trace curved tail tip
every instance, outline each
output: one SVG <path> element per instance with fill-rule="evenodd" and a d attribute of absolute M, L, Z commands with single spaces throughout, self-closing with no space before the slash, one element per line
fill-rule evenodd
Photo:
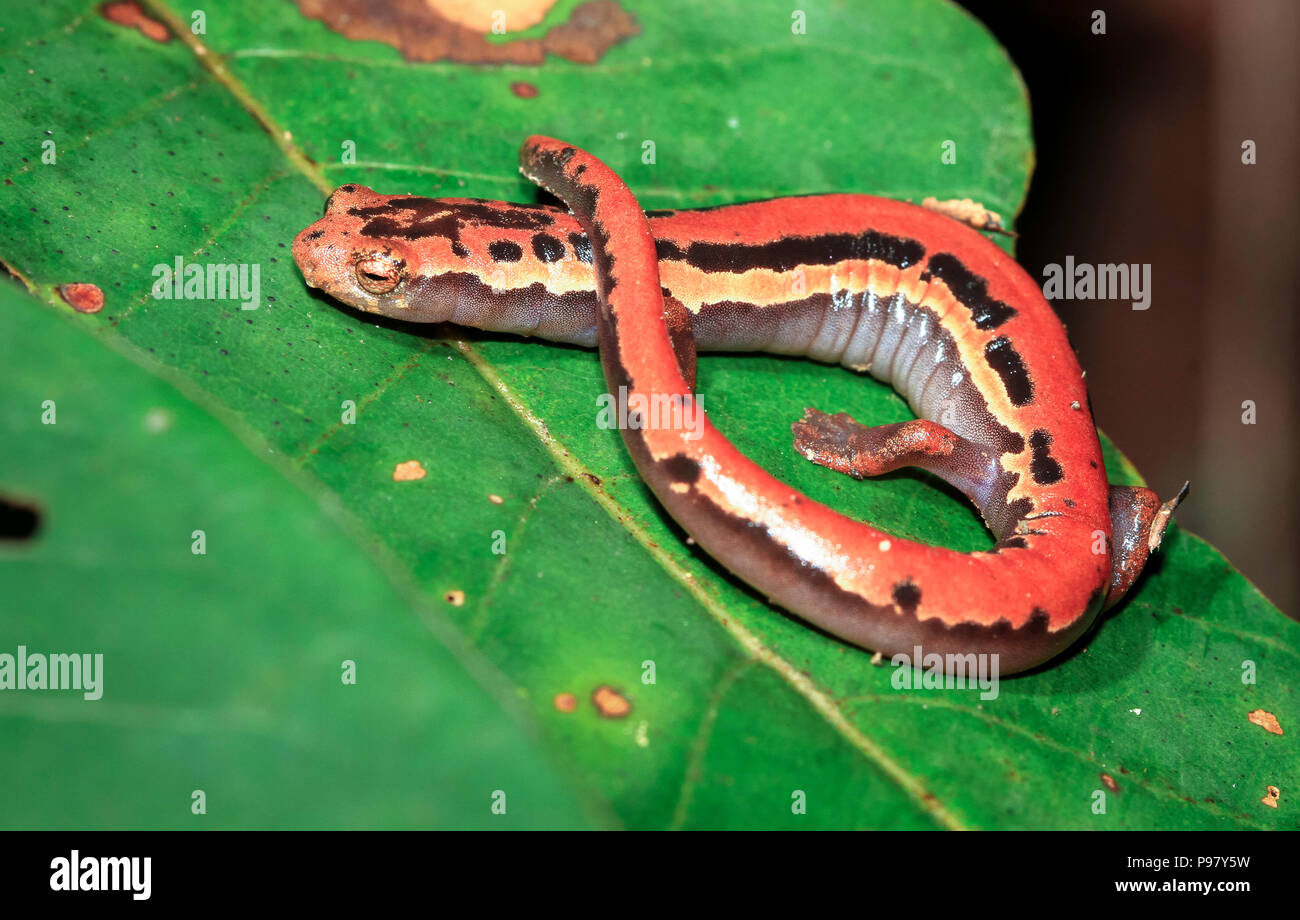
<path fill-rule="evenodd" d="M 1148 535 L 1148 552 L 1155 552 L 1160 546 L 1165 532 L 1175 510 L 1186 498 L 1190 490 L 1190 481 L 1186 481 L 1177 494 L 1172 498 L 1162 503 L 1159 509 L 1153 518 Z"/>

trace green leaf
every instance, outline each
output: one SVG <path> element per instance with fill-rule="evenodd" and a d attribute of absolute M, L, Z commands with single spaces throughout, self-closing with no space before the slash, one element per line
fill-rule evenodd
<path fill-rule="evenodd" d="M 190 34 L 188 7 L 149 4 L 184 40 L 162 44 L 106 23 L 83 3 L 48 4 L 0 35 L 0 139 L 9 163 L 0 256 L 57 310 L 56 283 L 90 280 L 109 295 L 104 313 L 73 320 L 157 369 L 238 429 L 251 450 L 357 523 L 368 558 L 438 611 L 422 617 L 429 674 L 403 677 L 432 693 L 458 673 L 436 650 L 463 642 L 508 681 L 527 717 L 516 758 L 440 718 L 404 750 L 411 773 L 535 764 L 530 729 L 582 800 L 579 810 L 540 773 L 530 783 L 541 823 L 615 819 L 629 827 L 1297 827 L 1292 810 L 1259 801 L 1295 773 L 1297 624 L 1286 619 L 1204 542 L 1175 528 L 1152 572 L 1082 649 L 1038 672 L 1004 681 L 995 701 L 971 691 L 893 690 L 890 670 L 768 605 L 690 546 L 638 480 L 616 433 L 595 428 L 596 397 L 606 388 L 593 352 L 458 330 L 377 325 L 305 289 L 286 247 L 333 186 L 353 180 L 390 192 L 535 200 L 514 165 L 524 135 L 546 132 L 591 149 L 620 171 L 647 207 L 688 206 L 817 191 L 863 191 L 907 199 L 971 197 L 1010 219 L 1022 200 L 1032 159 L 1026 94 L 1001 48 L 967 14 L 943 2 L 806 3 L 807 35 L 793 35 L 788 3 L 711 4 L 629 3 L 643 30 L 590 67 L 551 58 L 540 68 L 408 64 L 382 43 L 349 41 L 285 5 L 206 4 L 207 34 Z M 809 404 L 875 424 L 909 417 L 893 391 L 844 369 L 767 356 L 705 356 L 699 383 L 712 419 L 760 463 L 812 496 L 906 537 L 971 551 L 992 545 L 974 509 L 928 476 L 906 473 L 858 484 L 806 463 L 789 449 L 789 425 Z M 252 800 L 264 775 L 284 775 L 376 804 L 351 824 L 410 824 L 411 787 L 394 784 L 392 802 L 345 771 L 410 718 L 398 711 L 371 716 L 372 746 L 334 746 L 326 694 L 295 685 L 306 720 L 293 739 L 336 752 L 328 767 L 267 744 L 257 773 L 224 766 L 213 774 Z M 136 571 L 135 630 L 157 653 L 138 690 L 161 709 L 186 703 L 170 653 L 191 673 L 262 673 L 256 648 L 177 636 L 177 609 L 151 603 L 142 584 L 164 573 L 108 528 L 97 542 L 100 564 Z M 239 615 L 242 631 L 274 629 L 277 615 L 257 598 L 301 593 L 276 579 L 339 569 L 346 538 L 318 525 L 311 536 L 246 536 L 237 569 L 207 601 L 210 621 Z M 46 753 L 47 771 L 9 788 L 28 798 L 25 822 L 163 823 L 130 796 L 102 805 L 102 787 L 73 764 L 83 738 L 12 717 L 1 730 Z M 262 302 L 153 299 L 154 266 L 180 257 L 201 263 L 257 263 Z M 392 590 L 356 573 L 349 588 L 320 584 L 319 616 L 369 642 L 412 628 L 411 603 L 385 603 Z M 179 432 L 135 493 L 118 465 L 103 469 L 102 490 L 146 507 L 189 501 L 195 463 Z M 72 584 L 29 611 L 89 636 L 100 600 Z M 154 751 L 127 746 L 104 755 L 104 769 L 117 785 L 135 783 Z M 12 358 L 49 389 L 50 349 L 42 326 Z M 13 596 L 36 595 L 50 572 L 21 560 L 6 566 Z M 350 823 L 325 805 L 293 814 L 298 823 Z M 95 444 L 122 437 L 121 412 L 99 417 Z M 1255 708 L 1273 712 L 1288 734 L 1273 736 L 1246 719 Z M 273 707 L 275 686 L 240 686 L 249 706 Z M 631 707 L 621 719 L 601 715 L 594 700 L 614 693 Z M 1140 480 L 1107 444 L 1112 481 Z M 416 459 L 428 475 L 395 483 L 394 467 Z M 221 730 L 196 718 L 191 730 L 217 749 Z M 68 460 L 43 454 L 32 462 L 54 477 Z M 57 142 L 57 165 L 39 162 L 45 138 Z M 50 521 L 80 498 L 49 498 Z M 534 99 L 512 94 L 515 80 L 538 87 Z M 957 163 L 940 162 L 943 142 L 956 142 Z M 357 404 L 356 425 L 340 422 L 346 400 Z M 1243 661 L 1254 662 L 1258 683 L 1242 683 Z M 52 800 L 55 783 L 84 809 Z M 340 162 L 346 141 L 356 143 L 357 163 Z M 806 794 L 807 814 L 791 812 L 796 791 Z M 108 368 L 98 387 L 118 388 Z M 391 704 L 406 703 L 393 679 Z"/>
<path fill-rule="evenodd" d="M 327 496 L 310 497 L 281 464 L 264 460 L 197 404 L 6 284 L 0 287 L 0 358 L 6 368 L 6 398 L 0 408 L 7 447 L 0 465 L 4 499 L 35 510 L 41 521 L 34 537 L 7 542 L 0 554 L 6 609 L 0 654 L 102 654 L 96 693 L 33 689 L 0 691 L 5 780 L 0 819 L 6 827 L 539 827 L 584 825 L 578 801 L 547 763 L 499 675 L 454 635 L 443 617 L 399 587 L 346 532 L 352 529 Z M 506 814 L 490 811 L 496 789 L 508 790 Z M 193 791 L 204 792 L 206 815 L 191 814 Z"/>

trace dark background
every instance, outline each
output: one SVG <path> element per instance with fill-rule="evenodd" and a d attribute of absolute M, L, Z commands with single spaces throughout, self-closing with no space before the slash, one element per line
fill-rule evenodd
<path fill-rule="evenodd" d="M 1299 1 L 1293 0 L 1128 0 L 1103 6 L 1098 0 L 965 0 L 964 5 L 1001 41 L 1028 84 L 1038 157 L 1025 208 L 1017 220 L 1019 261 L 1040 282 L 1045 264 L 1065 261 L 1151 263 L 1151 307 L 1142 313 L 1119 301 L 1055 301 L 1086 372 L 1096 420 L 1164 498 L 1189 479 L 1193 488 L 1176 519 L 1214 544 L 1273 601 L 1293 617 L 1300 611 L 1297 540 L 1298 508 L 1297 309 L 1300 304 L 1300 143 Z M 1242 165 L 1244 139 L 1256 142 L 1256 166 Z M 1256 404 L 1256 425 L 1242 424 L 1244 400 Z M 1105 35 L 1093 34 L 1093 10 L 1106 12 Z"/>

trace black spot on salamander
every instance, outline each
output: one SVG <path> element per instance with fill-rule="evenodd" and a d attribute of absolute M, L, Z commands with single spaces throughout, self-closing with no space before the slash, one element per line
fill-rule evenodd
<path fill-rule="evenodd" d="M 460 258 L 468 258 L 471 252 L 457 239 L 453 239 L 451 242 L 451 249 L 454 255 Z"/>
<path fill-rule="evenodd" d="M 577 153 L 576 149 L 572 147 L 565 147 L 558 153 L 558 161 L 562 167 L 567 164 Z"/>
<path fill-rule="evenodd" d="M 488 245 L 488 254 L 494 261 L 499 262 L 513 263 L 522 260 L 523 250 L 517 243 L 507 240 L 497 240 Z"/>
<path fill-rule="evenodd" d="M 580 176 L 585 173 L 587 168 L 586 164 L 580 164 L 574 171 L 575 176 Z"/>
<path fill-rule="evenodd" d="M 395 196 L 382 205 L 350 208 L 347 214 L 369 218 L 362 230 L 362 235 L 374 237 L 396 237 L 412 240 L 442 235 L 458 243 L 462 226 L 469 225 L 498 229 L 537 231 L 553 226 L 555 210 L 542 206 L 530 206 L 481 201 L 450 203 L 445 200 L 413 196 Z"/>
<path fill-rule="evenodd" d="M 921 278 L 931 274 L 942 280 L 958 302 L 970 310 L 973 322 L 981 330 L 994 330 L 1016 315 L 1017 311 L 1009 305 L 990 296 L 986 279 L 970 270 L 951 253 L 937 253 L 928 260 L 926 273 Z"/>
<path fill-rule="evenodd" d="M 1008 505 L 1009 521 L 1018 521 L 1023 519 L 1034 510 L 1034 505 L 1032 501 L 1028 498 L 1023 497 L 1015 500 Z"/>
<path fill-rule="evenodd" d="M 669 217 L 674 215 L 678 212 L 674 209 L 653 209 L 645 212 L 646 218 L 652 218 Z"/>
<path fill-rule="evenodd" d="M 1066 498 L 1064 501 L 1065 506 L 1069 508 L 1073 508 L 1077 504 L 1073 500 Z"/>
<path fill-rule="evenodd" d="M 1090 467 L 1094 469 L 1098 469 L 1098 465 L 1096 461 L 1089 461 Z"/>
<path fill-rule="evenodd" d="M 1050 455 L 1050 449 L 1053 439 L 1049 432 L 1044 429 L 1035 429 L 1030 438 L 1030 445 L 1032 452 L 1030 467 L 1031 476 L 1038 485 L 1049 485 L 1060 481 L 1064 475 L 1062 468 L 1058 461 Z"/>
<path fill-rule="evenodd" d="M 668 258 L 685 261 L 706 273 L 725 272 L 741 272 L 756 268 L 763 268 L 775 271 L 788 271 L 803 265 L 830 265 L 849 260 L 876 259 L 899 268 L 906 268 L 920 262 L 926 253 L 923 245 L 914 240 L 870 230 L 860 234 L 844 233 L 806 237 L 792 236 L 757 244 L 733 243 L 695 242 Z"/>
<path fill-rule="evenodd" d="M 1000 542 L 997 547 L 998 550 L 1013 548 L 1027 548 L 1028 542 L 1021 536 L 1011 536 Z"/>
<path fill-rule="evenodd" d="M 341 190 L 347 193 L 352 193 L 356 191 L 356 185 L 349 184 L 340 187 Z"/>
<path fill-rule="evenodd" d="M 663 462 L 664 469 L 674 481 L 693 485 L 700 477 L 700 465 L 694 460 L 682 454 L 678 454 Z"/>
<path fill-rule="evenodd" d="M 563 243 L 556 237 L 546 233 L 537 233 L 532 238 L 532 248 L 535 255 L 539 260 L 545 263 L 551 263 L 563 258 L 565 252 Z"/>
<path fill-rule="evenodd" d="M 686 259 L 686 254 L 678 245 L 670 240 L 664 239 L 655 239 L 655 245 L 658 259 L 661 261 L 681 261 Z"/>
<path fill-rule="evenodd" d="M 1001 336 L 989 342 L 985 347 L 986 360 L 990 366 L 1001 378 L 1011 403 L 1019 408 L 1033 401 L 1034 385 L 1020 355 L 1007 337 Z"/>
<path fill-rule="evenodd" d="M 892 597 L 895 604 L 906 614 L 913 616 L 921 600 L 921 589 L 909 578 L 908 578 L 898 582 L 893 586 Z"/>
<path fill-rule="evenodd" d="M 361 235 L 373 238 L 397 238 L 409 240 L 416 240 L 434 237 L 445 237 L 454 241 L 459 239 L 460 223 L 454 214 L 444 211 L 435 216 L 407 216 L 402 210 L 386 207 L 348 209 L 349 214 L 369 218 L 361 230 Z"/>
<path fill-rule="evenodd" d="M 321 238 L 325 235 L 325 231 L 320 230 L 310 233 L 306 238 L 309 240 L 317 240 Z"/>
<path fill-rule="evenodd" d="M 531 206 L 485 201 L 458 202 L 454 207 L 454 213 L 465 222 L 487 227 L 503 229 L 534 230 L 541 230 L 554 225 L 554 211 L 543 206 Z M 434 199 L 414 199 L 424 201 L 437 201 Z M 445 211 L 449 206 L 442 204 Z"/>
<path fill-rule="evenodd" d="M 590 240 L 585 235 L 575 232 L 571 232 L 568 236 L 568 240 L 578 259 L 585 264 L 591 265 L 593 261 L 593 252 Z"/>

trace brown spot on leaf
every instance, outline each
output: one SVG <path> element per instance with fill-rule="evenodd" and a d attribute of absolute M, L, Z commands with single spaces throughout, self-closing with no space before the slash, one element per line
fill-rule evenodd
<path fill-rule="evenodd" d="M 452 589 L 444 593 L 444 600 L 453 606 L 459 607 L 464 605 L 466 596 L 464 590 Z"/>
<path fill-rule="evenodd" d="M 1120 789 L 1118 782 L 1113 777 L 1104 772 L 1100 774 L 1101 782 L 1111 791 L 1115 793 L 1119 793 Z"/>
<path fill-rule="evenodd" d="M 491 503 L 498 505 L 503 504 L 504 500 L 502 497 L 496 494 L 489 494 L 488 499 Z"/>
<path fill-rule="evenodd" d="M 1269 732 L 1279 736 L 1284 734 L 1283 730 L 1274 714 L 1261 709 L 1257 709 L 1248 714 L 1248 720 L 1252 723 L 1259 726 Z"/>
<path fill-rule="evenodd" d="M 1278 808 L 1278 803 L 1280 795 L 1280 789 L 1272 784 L 1266 787 L 1266 795 L 1261 800 L 1262 803 L 1275 809 Z"/>
<path fill-rule="evenodd" d="M 62 299 L 80 313 L 97 313 L 103 309 L 105 302 L 104 292 L 96 285 L 88 283 L 68 283 L 59 285 L 58 291 Z"/>
<path fill-rule="evenodd" d="M 566 692 L 556 694 L 554 698 L 553 703 L 555 709 L 560 712 L 567 713 L 575 711 L 577 704 L 577 698 L 575 694 Z"/>
<path fill-rule="evenodd" d="M 626 717 L 631 711 L 631 703 L 625 696 L 607 685 L 602 685 L 592 692 L 592 700 L 602 718 L 619 719 Z"/>
<path fill-rule="evenodd" d="M 566 21 L 552 27 L 541 38 L 522 38 L 504 41 L 488 41 L 488 33 L 499 21 L 491 17 L 502 9 L 492 4 L 487 22 L 451 9 L 451 0 L 439 0 L 435 4 L 422 0 L 294 0 L 303 16 L 320 21 L 335 31 L 353 40 L 380 41 L 397 48 L 408 61 L 450 60 L 459 63 L 541 65 L 549 53 L 577 63 L 593 64 L 600 60 L 612 45 L 640 33 L 634 18 L 614 0 L 590 0 L 577 6 Z M 528 20 L 505 10 L 503 26 L 508 32 L 526 28 Z"/>
<path fill-rule="evenodd" d="M 424 0 L 428 6 L 447 18 L 481 32 L 491 31 L 498 21 L 511 31 L 526 29 L 542 21 L 556 0 L 474 0 Z"/>
<path fill-rule="evenodd" d="M 163 23 L 148 16 L 136 0 L 120 0 L 102 4 L 99 9 L 101 15 L 108 21 L 124 27 L 138 29 L 141 33 L 155 42 L 164 43 L 170 41 L 171 34 Z"/>
<path fill-rule="evenodd" d="M 968 198 L 939 200 L 933 197 L 926 197 L 922 202 L 922 207 L 932 210 L 977 229 L 1003 233 L 1012 236 L 1018 236 L 1014 232 L 1006 230 L 1003 219 L 999 214 Z"/>
<path fill-rule="evenodd" d="M 510 84 L 511 92 L 519 98 L 528 99 L 536 98 L 539 94 L 539 90 L 536 85 L 523 81 L 515 81 Z"/>
<path fill-rule="evenodd" d="M 396 465 L 392 474 L 393 480 L 398 482 L 419 480 L 424 478 L 427 474 L 425 470 L 418 460 L 409 460 Z"/>

